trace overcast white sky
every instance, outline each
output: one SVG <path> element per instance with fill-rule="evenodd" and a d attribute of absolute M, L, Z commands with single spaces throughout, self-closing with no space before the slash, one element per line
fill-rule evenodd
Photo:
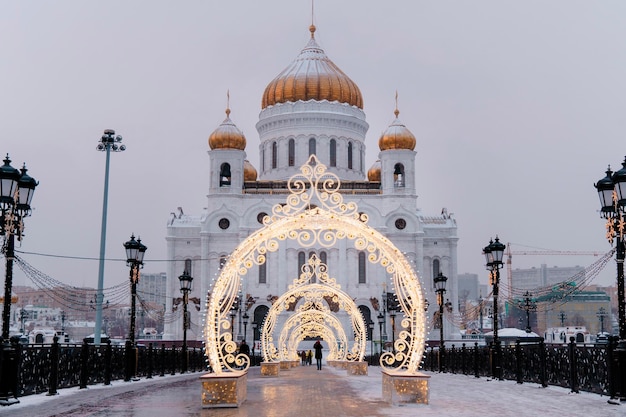
<path fill-rule="evenodd" d="M 315 6 L 316 39 L 332 60 L 361 87 L 370 130 L 367 136 L 367 167 L 377 159 L 379 135 L 393 119 L 395 90 L 399 93 L 400 118 L 417 137 L 417 183 L 420 208 L 437 216 L 445 206 L 459 222 L 459 273 L 477 273 L 486 281 L 481 250 L 496 234 L 519 250 L 523 245 L 565 251 L 609 251 L 594 185 L 609 164 L 618 169 L 626 152 L 624 145 L 626 97 L 626 1 L 483 1 L 317 0 Z M 15 168 L 26 162 L 30 174 L 41 182 L 33 200 L 34 213 L 26 222 L 26 237 L 20 250 L 51 255 L 97 258 L 99 254 L 105 155 L 95 149 L 104 128 L 114 129 L 125 138 L 126 152 L 111 155 L 107 258 L 124 259 L 123 243 L 135 232 L 147 246 L 145 272 L 164 272 L 166 220 L 179 205 L 188 214 L 199 214 L 205 205 L 208 175 L 207 137 L 224 119 L 226 92 L 230 88 L 231 118 L 246 135 L 248 159 L 258 168 L 258 136 L 255 129 L 264 87 L 292 61 L 309 40 L 310 0 L 226 1 L 82 1 L 26 2 L 1 0 L 0 5 L 0 153 L 9 153 Z M 76 285 L 97 286 L 98 261 L 22 255 L 26 260 L 55 279 Z M 590 265 L 595 258 L 572 256 L 516 256 L 513 267 Z M 105 288 L 127 280 L 128 270 L 123 261 L 106 262 Z M 615 262 L 610 262 L 597 283 L 614 284 Z M 16 285 L 31 283 L 16 270 Z"/>

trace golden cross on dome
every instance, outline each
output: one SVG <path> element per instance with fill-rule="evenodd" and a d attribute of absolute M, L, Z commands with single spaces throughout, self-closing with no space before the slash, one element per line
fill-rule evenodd
<path fill-rule="evenodd" d="M 226 114 L 228 118 L 229 116 L 231 111 L 230 110 L 230 98 L 229 89 L 227 89 L 227 101 Z"/>
<path fill-rule="evenodd" d="M 398 92 L 396 89 L 395 98 L 395 108 L 394 113 L 396 117 L 397 119 L 399 114 L 398 105 Z"/>

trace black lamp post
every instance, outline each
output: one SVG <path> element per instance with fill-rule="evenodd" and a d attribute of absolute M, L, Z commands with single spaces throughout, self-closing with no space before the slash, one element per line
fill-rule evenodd
<path fill-rule="evenodd" d="M 183 359 L 182 364 L 182 373 L 186 373 L 188 368 L 187 339 L 187 331 L 190 323 L 188 309 L 188 299 L 189 293 L 192 289 L 192 285 L 193 277 L 190 276 L 188 271 L 186 269 L 178 278 L 180 282 L 180 290 L 183 295 L 183 333 L 182 356 Z"/>
<path fill-rule="evenodd" d="M 567 316 L 564 311 L 561 310 L 559 314 L 559 318 L 561 326 L 562 327 L 564 326 L 565 318 L 566 320 Z"/>
<path fill-rule="evenodd" d="M 247 311 L 244 311 L 244 313 L 242 317 L 243 319 L 243 325 L 244 329 L 243 336 L 243 340 L 246 340 L 247 334 L 247 327 L 249 319 L 249 314 L 248 316 Z"/>
<path fill-rule="evenodd" d="M 439 372 L 443 372 L 445 370 L 445 366 L 444 362 L 445 358 L 445 350 L 444 331 L 443 326 L 444 298 L 444 294 L 446 291 L 446 287 L 447 277 L 440 272 L 434 279 L 434 287 L 437 294 L 437 300 L 439 308 L 439 323 L 440 334 L 439 357 Z"/>
<path fill-rule="evenodd" d="M 607 315 L 606 309 L 604 307 L 600 307 L 597 313 L 600 323 L 600 333 L 604 333 L 604 320 Z"/>
<path fill-rule="evenodd" d="M 18 376 L 16 342 L 12 344 L 9 338 L 13 268 L 15 237 L 21 242 L 23 237 L 22 232 L 24 228 L 23 219 L 31 214 L 31 201 L 38 182 L 27 174 L 25 164 L 21 170 L 13 168 L 10 164 L 8 153 L 4 161 L 4 165 L 0 167 L 0 235 L 5 237 L 4 242 L 1 249 L 5 259 L 5 287 L 2 318 L 2 333 L 0 357 L 0 405 L 10 405 L 18 402 L 16 388 Z"/>
<path fill-rule="evenodd" d="M 382 353 L 383 347 L 383 332 L 384 316 L 382 312 L 379 312 L 379 313 L 377 317 L 378 319 L 380 340 L 380 353 Z"/>
<path fill-rule="evenodd" d="M 390 310 L 389 314 L 390 314 L 391 323 L 392 335 L 392 341 L 391 339 L 392 347 L 392 351 L 395 355 L 395 323 L 396 311 L 394 310 Z"/>
<path fill-rule="evenodd" d="M 252 322 L 253 335 L 252 346 L 252 366 L 256 366 L 256 361 L 255 350 L 257 338 L 258 324 L 255 320 L 254 322 Z"/>
<path fill-rule="evenodd" d="M 387 292 L 384 290 L 382 293 L 382 309 L 383 325 L 382 329 L 383 329 L 381 337 L 383 341 L 383 344 L 386 343 L 388 337 L 387 336 L 386 318 L 387 306 Z"/>
<path fill-rule="evenodd" d="M 136 287 L 139 280 L 139 270 L 143 265 L 143 260 L 147 247 L 141 243 L 141 239 L 136 240 L 133 233 L 130 240 L 124 243 L 127 259 L 127 265 L 130 266 L 131 305 L 130 327 L 128 337 L 126 344 L 126 368 L 125 381 L 128 381 L 135 376 L 137 354 L 136 350 L 135 341 L 136 329 L 135 331 L 136 311 Z"/>
<path fill-rule="evenodd" d="M 525 311 L 526 317 L 526 330 L 525 328 L 526 333 L 531 333 L 530 318 L 530 311 L 536 311 L 537 307 L 536 302 L 532 298 L 532 294 L 527 290 L 524 295 L 523 300 L 519 302 L 518 306 Z"/>
<path fill-rule="evenodd" d="M 130 240 L 124 243 L 127 259 L 127 265 L 130 266 L 131 303 L 131 310 L 130 327 L 128 340 L 130 341 L 132 346 L 134 346 L 136 332 L 135 328 L 136 314 L 136 287 L 139 280 L 139 269 L 143 267 L 143 260 L 147 247 L 141 243 L 141 239 L 136 240 L 133 233 Z"/>
<path fill-rule="evenodd" d="M 601 204 L 601 217 L 606 218 L 606 236 L 611 246 L 615 240 L 617 271 L 618 321 L 619 325 L 619 341 L 616 349 L 617 363 L 617 368 L 612 371 L 612 375 L 618 375 L 619 381 L 617 388 L 621 399 L 626 399 L 626 305 L 624 283 L 624 261 L 625 257 L 624 234 L 626 230 L 626 224 L 624 216 L 626 205 L 626 157 L 621 169 L 614 173 L 608 167 L 605 176 L 594 185 L 597 190 Z"/>
<path fill-rule="evenodd" d="M 500 341 L 498 335 L 498 306 L 499 284 L 500 275 L 499 271 L 503 264 L 502 260 L 506 246 L 500 242 L 496 235 L 495 242 L 492 239 L 488 245 L 482 250 L 486 258 L 486 266 L 490 273 L 490 282 L 493 288 L 493 349 L 492 372 L 493 377 L 502 380 L 500 357 Z"/>
<path fill-rule="evenodd" d="M 478 304 L 479 302 L 479 318 L 480 320 L 479 327 L 482 338 L 483 332 L 483 301 L 484 301 L 481 294 L 479 297 Z"/>

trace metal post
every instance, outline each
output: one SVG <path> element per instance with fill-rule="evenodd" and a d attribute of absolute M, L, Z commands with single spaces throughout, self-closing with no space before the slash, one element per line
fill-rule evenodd
<path fill-rule="evenodd" d="M 444 339 L 443 318 L 443 312 L 444 314 L 443 305 L 443 293 L 441 290 L 437 295 L 438 299 L 439 313 L 439 321 L 440 335 L 439 358 L 439 372 L 445 372 L 445 363 L 444 365 L 445 357 L 445 343 Z"/>
<path fill-rule="evenodd" d="M 2 319 L 3 317 L 2 337 L 7 344 L 9 341 L 10 317 L 11 303 L 12 283 L 14 252 L 14 236 L 13 231 L 9 231 L 8 234 L 6 243 L 5 258 L 5 289 L 3 307 L 3 312 Z"/>
<path fill-rule="evenodd" d="M 102 316 L 102 311 L 104 296 L 103 292 L 104 280 L 104 270 L 106 239 L 107 213 L 108 205 L 109 172 L 110 160 L 110 153 L 112 150 L 117 152 L 126 150 L 124 145 L 118 145 L 122 140 L 121 136 L 115 136 L 115 131 L 107 128 L 104 132 L 100 142 L 96 149 L 100 151 L 105 151 L 106 155 L 104 187 L 102 216 L 100 245 L 99 264 L 97 289 L 95 297 L 96 305 L 96 317 L 94 333 L 94 344 L 98 346 L 101 342 Z"/>
<path fill-rule="evenodd" d="M 500 278 L 499 269 L 496 264 L 492 272 L 493 278 L 493 295 L 494 299 L 493 312 L 493 319 L 494 347 L 493 370 L 493 377 L 502 380 L 500 360 L 500 341 L 498 335 L 498 329 L 499 325 L 498 320 L 499 315 L 498 310 L 499 281 Z"/>
<path fill-rule="evenodd" d="M 129 341 L 131 342 L 131 346 L 135 346 L 135 331 L 136 309 L 136 290 L 138 270 L 138 265 L 133 262 L 131 265 L 130 273 L 131 295 L 131 315 L 130 320 Z"/>
<path fill-rule="evenodd" d="M 186 373 L 188 368 L 187 343 L 188 314 L 188 291 L 185 290 L 183 293 L 183 334 L 182 357 L 182 373 Z"/>

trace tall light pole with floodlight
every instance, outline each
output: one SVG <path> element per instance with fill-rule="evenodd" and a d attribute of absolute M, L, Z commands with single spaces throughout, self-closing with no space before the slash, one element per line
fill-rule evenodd
<path fill-rule="evenodd" d="M 443 324 L 444 302 L 444 295 L 446 291 L 446 287 L 447 277 L 440 272 L 434 279 L 434 287 L 437 294 L 437 301 L 439 308 L 439 323 L 438 323 L 440 331 L 439 358 L 439 372 L 445 371 L 445 350 L 444 331 Z"/>
<path fill-rule="evenodd" d="M 0 170 L 0 236 L 4 236 L 4 241 L 1 250 L 5 259 L 5 289 L 3 302 L 2 325 L 2 344 L 0 354 L 0 377 L 4 382 L 0 391 L 0 405 L 9 405 L 19 402 L 13 388 L 17 385 L 17 366 L 9 366 L 10 362 L 17 363 L 16 350 L 11 344 L 9 338 L 10 334 L 10 315 L 12 300 L 13 260 L 14 260 L 15 236 L 20 243 L 23 237 L 24 224 L 23 219 L 31 214 L 31 201 L 38 182 L 27 174 L 25 164 L 21 170 L 13 168 L 10 164 L 8 153 Z"/>
<path fill-rule="evenodd" d="M 500 341 L 498 335 L 499 320 L 498 305 L 499 285 L 500 275 L 499 270 L 504 266 L 502 261 L 506 245 L 500 242 L 496 235 L 495 241 L 491 240 L 488 246 L 483 249 L 483 253 L 486 259 L 486 266 L 490 273 L 490 283 L 493 289 L 493 349 L 492 372 L 492 377 L 502 380 Z"/>
<path fill-rule="evenodd" d="M 189 327 L 190 321 L 188 309 L 188 299 L 189 293 L 192 289 L 193 277 L 190 276 L 189 271 L 184 270 L 183 274 L 178 277 L 180 284 L 180 289 L 183 296 L 183 326 L 182 363 L 182 373 L 186 373 L 188 369 L 188 361 L 187 330 Z"/>
<path fill-rule="evenodd" d="M 99 264 L 97 290 L 95 295 L 96 307 L 96 316 L 94 334 L 94 344 L 99 345 L 101 341 L 102 317 L 103 311 L 102 311 L 104 295 L 103 291 L 104 281 L 104 269 L 105 257 L 106 235 L 108 200 L 109 177 L 110 155 L 111 152 L 120 152 L 126 149 L 125 145 L 121 145 L 122 137 L 118 135 L 115 137 L 115 131 L 111 129 L 105 129 L 100 141 L 97 146 L 97 150 L 102 151 L 106 153 L 104 188 L 103 205 L 100 242 Z"/>

